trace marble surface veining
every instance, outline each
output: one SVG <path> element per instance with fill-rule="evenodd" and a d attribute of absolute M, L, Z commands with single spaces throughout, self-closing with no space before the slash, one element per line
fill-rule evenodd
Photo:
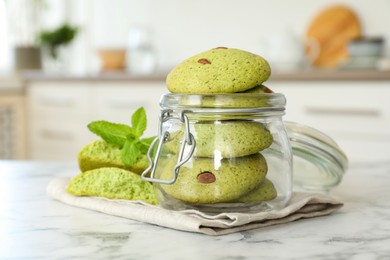
<path fill-rule="evenodd" d="M 173 230 L 65 205 L 48 197 L 45 190 L 48 183 L 53 177 L 64 176 L 72 176 L 78 173 L 76 164 L 65 163 L 21 162 L 0 161 L 0 259 L 179 259 L 222 259 L 226 260 L 261 259 L 298 259 L 302 260 L 321 259 L 328 260 L 351 259 L 357 260 L 376 259 L 381 260 L 390 259 L 390 160 L 376 163 L 353 163 L 344 178 L 342 184 L 330 193 L 344 202 L 345 206 L 335 213 L 329 216 L 297 221 L 292 223 L 216 237 Z"/>

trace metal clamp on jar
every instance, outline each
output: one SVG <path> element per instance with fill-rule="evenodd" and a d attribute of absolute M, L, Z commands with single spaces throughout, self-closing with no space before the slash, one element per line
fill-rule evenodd
<path fill-rule="evenodd" d="M 161 112 L 160 119 L 159 132 L 158 136 L 152 143 L 148 150 L 148 154 L 147 154 L 150 165 L 142 175 L 142 179 L 152 182 L 160 184 L 172 184 L 176 181 L 178 174 L 180 166 L 187 162 L 193 154 L 196 144 L 195 138 L 190 132 L 188 117 L 185 113 L 191 111 L 183 111 L 180 113 L 180 117 L 175 117 L 171 115 L 172 110 L 164 110 Z M 184 137 L 181 143 L 181 147 L 179 152 L 178 159 L 173 171 L 173 176 L 170 180 L 166 180 L 155 178 L 156 167 L 160 156 L 162 151 L 162 145 L 166 142 L 170 142 L 170 135 L 169 131 L 162 132 L 163 127 L 163 123 L 169 120 L 176 120 L 174 119 L 180 120 L 185 126 L 185 130 Z M 158 144 L 155 156 L 153 162 L 151 155 L 155 146 L 158 141 Z M 183 159 L 185 147 L 186 148 L 187 144 L 190 148 L 187 155 Z M 151 171 L 150 177 L 147 177 L 147 173 Z"/>

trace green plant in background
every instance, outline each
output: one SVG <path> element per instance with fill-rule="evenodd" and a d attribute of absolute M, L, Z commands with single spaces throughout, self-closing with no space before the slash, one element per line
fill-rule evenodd
<path fill-rule="evenodd" d="M 49 48 L 49 52 L 51 57 L 55 59 L 57 59 L 58 55 L 58 47 L 66 45 L 73 41 L 73 40 L 76 36 L 79 30 L 77 27 L 69 25 L 70 24 L 65 24 L 53 30 L 48 30 L 42 31 L 39 35 L 39 41 L 43 47 Z"/>

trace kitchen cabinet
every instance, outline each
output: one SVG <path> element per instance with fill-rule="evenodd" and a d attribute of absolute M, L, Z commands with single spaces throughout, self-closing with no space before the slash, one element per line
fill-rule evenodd
<path fill-rule="evenodd" d="M 76 160 L 78 151 L 86 144 L 99 138 L 87 130 L 87 123 L 96 120 L 107 120 L 112 122 L 130 124 L 131 114 L 142 105 L 145 109 L 148 117 L 148 127 L 144 134 L 145 137 L 157 134 L 160 96 L 166 92 L 163 82 L 157 81 L 82 81 L 67 81 L 46 80 L 42 81 L 30 81 L 27 87 L 27 108 L 29 129 L 28 134 L 29 151 L 28 155 L 29 159 L 48 160 Z"/>
<path fill-rule="evenodd" d="M 14 159 L 25 159 L 26 148 L 25 145 L 25 121 L 24 102 L 24 98 L 23 93 L 15 92 L 5 92 L 1 91 L 0 94 L 0 159 L 5 159 L 9 160 Z"/>
<path fill-rule="evenodd" d="M 317 129 L 331 136 L 345 151 L 349 157 L 357 161 L 364 159 L 374 161 L 382 161 L 389 158 L 390 150 L 390 107 L 389 103 L 390 95 L 390 81 L 355 81 L 305 81 L 283 82 L 271 82 L 267 85 L 276 92 L 281 92 L 286 96 L 287 102 L 285 120 L 293 121 L 308 125 Z"/>
<path fill-rule="evenodd" d="M 29 159 L 49 159 L 74 160 L 79 150 L 87 143 L 98 138 L 87 130 L 86 124 L 94 120 L 108 120 L 113 122 L 126 123 L 130 122 L 131 113 L 141 106 L 146 108 L 148 119 L 148 126 L 145 136 L 157 135 L 158 126 L 159 104 L 160 95 L 167 92 L 164 81 L 164 76 L 159 75 L 142 78 L 135 78 L 131 76 L 118 74 L 111 76 L 97 76 L 90 78 L 42 78 L 38 76 L 30 78 L 27 85 L 27 98 Z M 364 71 L 357 73 L 352 71 L 322 72 L 315 71 L 290 74 L 274 74 L 266 83 L 272 90 L 285 94 L 287 101 L 285 120 L 293 121 L 308 125 L 325 133 L 334 139 L 347 154 L 351 160 L 368 159 L 372 161 L 382 161 L 388 158 L 390 153 L 390 80 L 389 73 L 383 72 L 370 72 Z M 376 154 L 372 151 L 381 151 Z"/>

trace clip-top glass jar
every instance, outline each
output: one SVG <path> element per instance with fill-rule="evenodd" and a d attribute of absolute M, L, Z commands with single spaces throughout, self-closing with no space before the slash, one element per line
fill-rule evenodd
<path fill-rule="evenodd" d="M 196 209 L 215 212 L 263 210 L 282 208 L 290 198 L 292 191 L 292 152 L 282 118 L 284 114 L 286 100 L 282 94 L 276 93 L 256 94 L 237 93 L 233 94 L 201 95 L 167 94 L 162 96 L 160 103 L 161 108 L 160 125 L 158 136 L 151 145 L 148 154 L 150 165 L 142 175 L 145 180 L 155 183 L 158 200 L 163 207 L 171 209 Z"/>

